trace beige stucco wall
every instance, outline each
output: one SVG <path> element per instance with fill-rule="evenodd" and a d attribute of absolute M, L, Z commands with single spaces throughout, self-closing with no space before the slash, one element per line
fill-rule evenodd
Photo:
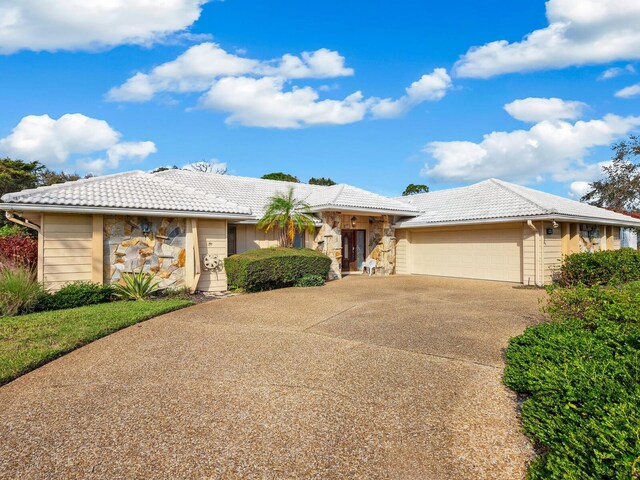
<path fill-rule="evenodd" d="M 411 232 L 406 229 L 396 231 L 396 274 L 407 274 L 411 273 L 409 260 L 410 238 Z"/>
<path fill-rule="evenodd" d="M 218 292 L 227 290 L 227 279 L 223 261 L 227 256 L 227 222 L 224 220 L 209 220 L 199 219 L 197 225 L 199 258 L 201 273 L 197 286 L 197 290 L 209 292 Z M 208 254 L 219 258 L 221 262 L 219 267 L 213 270 L 207 270 L 204 266 L 204 257 Z"/>
<path fill-rule="evenodd" d="M 56 291 L 68 282 L 80 280 L 88 281 L 97 280 L 94 276 L 94 255 L 101 257 L 102 245 L 95 246 L 93 239 L 94 223 L 92 215 L 72 215 L 47 213 L 42 215 L 41 230 L 39 237 L 39 247 L 38 278 L 43 281 L 46 288 Z M 95 267 L 101 279 L 102 271 L 97 264 Z"/>

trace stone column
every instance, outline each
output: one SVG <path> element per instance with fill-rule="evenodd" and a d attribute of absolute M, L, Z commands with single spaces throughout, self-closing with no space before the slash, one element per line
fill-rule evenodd
<path fill-rule="evenodd" d="M 341 215 L 334 212 L 322 212 L 322 217 L 323 225 L 318 231 L 314 240 L 315 250 L 326 254 L 332 261 L 328 276 L 328 280 L 341 279 L 342 240 L 341 235 Z"/>

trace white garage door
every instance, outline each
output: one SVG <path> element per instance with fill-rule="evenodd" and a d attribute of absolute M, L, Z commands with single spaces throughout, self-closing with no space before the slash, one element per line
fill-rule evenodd
<path fill-rule="evenodd" d="M 522 230 L 518 229 L 498 229 L 412 232 L 410 260 L 412 273 L 455 277 L 517 282 L 522 282 L 521 268 Z"/>

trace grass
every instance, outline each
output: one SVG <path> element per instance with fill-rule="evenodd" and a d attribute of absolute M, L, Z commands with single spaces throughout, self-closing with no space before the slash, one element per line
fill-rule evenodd
<path fill-rule="evenodd" d="M 8 382 L 23 374 L 36 368 L 66 353 L 123 328 L 165 313 L 194 304 L 188 299 L 167 299 L 167 300 L 124 302 L 116 302 L 86 306 L 70 309 L 42 312 L 13 317 L 0 318 L 0 385 Z"/>

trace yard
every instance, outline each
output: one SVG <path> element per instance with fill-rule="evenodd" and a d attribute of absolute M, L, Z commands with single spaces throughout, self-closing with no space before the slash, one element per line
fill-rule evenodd
<path fill-rule="evenodd" d="M 35 313 L 13 317 L 0 317 L 0 385 L 5 383 L 51 360 L 97 339 L 123 328 L 158 315 L 172 311 L 192 304 L 190 300 L 178 299 L 164 299 L 155 301 L 121 302 L 106 303 L 76 308 Z"/>

